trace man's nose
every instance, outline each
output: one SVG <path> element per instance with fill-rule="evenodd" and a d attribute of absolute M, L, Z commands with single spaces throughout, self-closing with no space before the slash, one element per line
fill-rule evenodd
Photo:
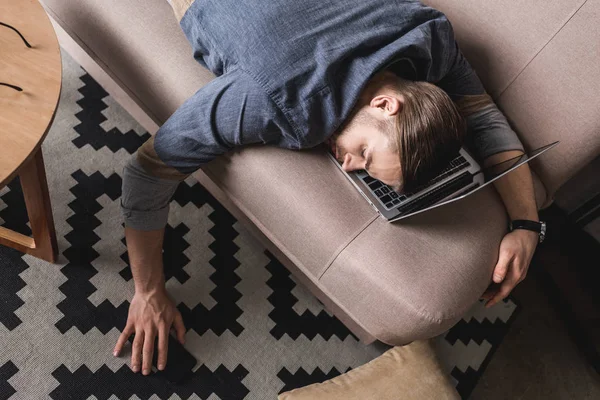
<path fill-rule="evenodd" d="M 342 169 L 347 172 L 358 170 L 363 168 L 363 167 L 359 160 L 351 155 L 350 153 L 347 153 L 344 158 L 344 161 L 342 165 Z"/>

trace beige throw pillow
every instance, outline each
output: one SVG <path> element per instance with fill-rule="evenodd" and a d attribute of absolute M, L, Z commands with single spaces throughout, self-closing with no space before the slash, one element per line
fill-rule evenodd
<path fill-rule="evenodd" d="M 459 395 L 442 369 L 430 342 L 425 340 L 413 342 L 405 346 L 394 347 L 370 362 L 322 383 L 314 384 L 283 393 L 278 396 L 278 400 L 429 400 L 460 399 Z"/>

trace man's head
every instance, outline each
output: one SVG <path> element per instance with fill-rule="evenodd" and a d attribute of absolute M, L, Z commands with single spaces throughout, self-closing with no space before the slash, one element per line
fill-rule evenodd
<path fill-rule="evenodd" d="M 396 190 L 410 190 L 432 178 L 456 156 L 464 140 L 466 127 L 464 121 L 452 100 L 441 88 L 426 82 L 405 80 L 388 71 L 384 70 L 373 77 L 362 92 L 350 116 L 340 128 L 330 139 L 329 144 L 346 171 L 365 169 L 373 177 L 391 186 Z"/>

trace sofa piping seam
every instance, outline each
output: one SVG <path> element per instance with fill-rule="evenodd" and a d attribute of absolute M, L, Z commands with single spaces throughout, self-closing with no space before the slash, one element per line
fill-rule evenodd
<path fill-rule="evenodd" d="M 326 264 L 326 266 L 316 280 L 320 281 L 322 277 L 334 263 L 342 252 L 365 230 L 378 218 L 378 214 L 375 214 L 372 218 L 365 223 L 361 228 L 356 231 L 354 235 L 349 238 L 345 244 L 344 242 L 332 256 L 330 260 Z"/>
<path fill-rule="evenodd" d="M 459 318 L 467 311 L 463 310 L 453 315 L 434 316 L 430 313 L 426 311 L 420 310 L 416 308 L 412 305 L 403 300 L 402 301 L 403 306 L 404 305 L 406 310 L 413 313 L 418 317 L 431 322 L 438 323 L 444 323 L 445 321 L 452 320 Z M 328 270 L 333 263 L 338 258 L 342 251 L 346 248 L 379 217 L 376 214 L 373 219 L 369 222 L 342 248 L 329 265 L 318 278 L 319 283 L 322 277 Z M 337 297 L 333 296 L 330 296 L 331 299 L 335 299 L 338 305 Z M 351 314 L 354 319 L 354 314 L 347 311 L 349 316 Z"/>
<path fill-rule="evenodd" d="M 580 10 L 587 2 L 589 0 L 585 0 L 567 19 L 558 29 L 551 37 L 533 56 L 512 80 L 508 84 L 499 94 L 497 97 L 498 102 L 502 96 L 528 67 L 538 56 L 554 39 L 563 29 L 569 22 Z"/>

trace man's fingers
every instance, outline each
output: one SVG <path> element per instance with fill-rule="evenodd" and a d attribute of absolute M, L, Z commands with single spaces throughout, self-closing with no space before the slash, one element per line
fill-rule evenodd
<path fill-rule="evenodd" d="M 497 292 L 498 291 L 486 291 L 481 297 L 481 299 L 487 300 L 493 297 Z"/>
<path fill-rule="evenodd" d="M 508 291 L 500 291 L 491 299 L 486 303 L 485 307 L 488 308 L 492 307 L 494 305 L 506 297 L 510 292 L 510 290 L 506 290 Z"/>
<path fill-rule="evenodd" d="M 155 331 L 152 329 L 147 329 L 145 332 L 145 336 L 144 340 L 142 362 L 143 366 L 142 369 L 143 375 L 148 375 L 151 371 L 153 358 L 155 338 Z"/>
<path fill-rule="evenodd" d="M 177 311 L 176 312 L 174 318 L 173 325 L 175 329 L 178 341 L 183 345 L 185 341 L 185 335 L 186 331 L 185 328 L 181 314 Z"/>
<path fill-rule="evenodd" d="M 508 296 L 515 286 L 516 286 L 517 280 L 514 275 L 514 270 L 513 273 L 508 276 L 503 282 L 500 288 L 497 293 L 493 296 L 491 300 L 489 300 L 485 306 L 487 308 L 491 307 L 495 304 L 503 299 Z"/>
<path fill-rule="evenodd" d="M 159 328 L 158 337 L 158 355 L 157 366 L 158 370 L 163 370 L 166 366 L 168 351 L 168 347 L 169 329 L 165 327 L 160 329 Z"/>
<path fill-rule="evenodd" d="M 480 298 L 486 300 L 490 299 L 497 293 L 501 286 L 502 285 L 494 282 L 491 282 L 486 289 Z"/>
<path fill-rule="evenodd" d="M 119 356 L 120 353 L 124 345 L 128 338 L 133 332 L 133 325 L 126 325 L 118 339 L 114 349 L 113 354 L 115 356 Z"/>
<path fill-rule="evenodd" d="M 499 283 L 503 281 L 505 277 L 508 270 L 508 267 L 511 261 L 513 254 L 507 251 L 500 251 L 499 259 L 494 269 L 493 278 L 493 282 Z"/>
<path fill-rule="evenodd" d="M 142 349 L 144 342 L 144 332 L 140 329 L 136 329 L 135 335 L 132 346 L 131 367 L 134 373 L 140 371 L 141 363 Z"/>

